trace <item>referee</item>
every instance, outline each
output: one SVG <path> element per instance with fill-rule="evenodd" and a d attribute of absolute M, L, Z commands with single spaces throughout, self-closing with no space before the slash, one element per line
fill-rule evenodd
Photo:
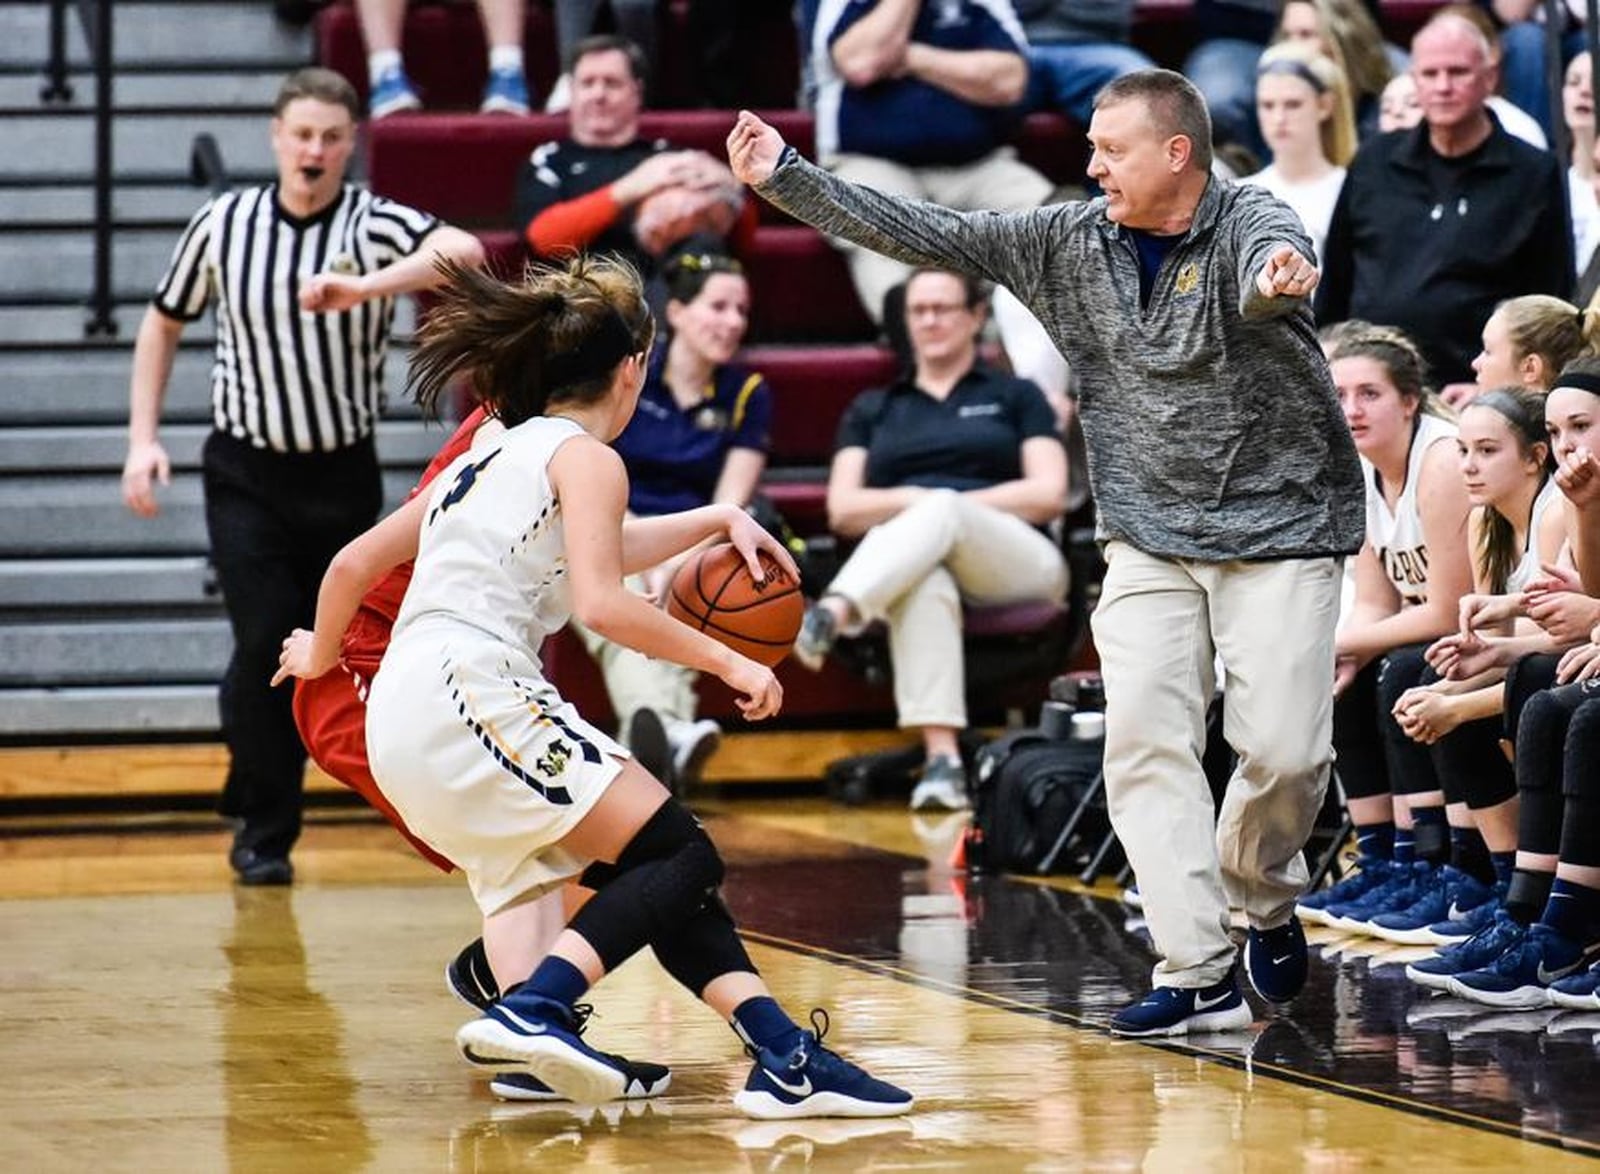
<path fill-rule="evenodd" d="M 382 375 L 396 294 L 435 286 L 440 257 L 479 266 L 484 253 L 474 236 L 343 182 L 361 109 L 357 95 L 344 77 L 310 67 L 288 76 L 276 97 L 270 135 L 279 177 L 271 184 L 217 196 L 193 215 L 141 325 L 133 355 L 128 448 L 122 483 L 124 502 L 138 516 L 158 513 L 154 482 L 170 483 L 170 461 L 158 438 L 161 409 L 180 333 L 215 300 L 217 342 L 212 377 L 213 426 L 202 456 L 208 539 L 234 636 L 234 651 L 221 685 L 220 712 L 231 761 L 219 811 L 237 822 L 230 863 L 244 884 L 288 884 L 293 878 L 288 854 L 300 831 L 305 752 L 293 723 L 290 691 L 269 689 L 283 637 L 295 627 L 311 625 L 320 580 L 334 552 L 376 520 L 383 495 L 372 435 L 382 399 Z"/>

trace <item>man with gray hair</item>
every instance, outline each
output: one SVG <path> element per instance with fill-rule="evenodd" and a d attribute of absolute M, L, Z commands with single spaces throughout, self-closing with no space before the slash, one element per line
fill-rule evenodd
<path fill-rule="evenodd" d="M 1446 14 L 1432 19 L 1413 39 L 1411 65 L 1424 120 L 1412 130 L 1369 138 L 1353 159 L 1330 224 L 1316 306 L 1318 320 L 1326 325 L 1355 318 L 1400 328 L 1418 343 L 1447 400 L 1453 403 L 1474 393 L 1472 361 L 1479 348 L 1479 333 L 1498 302 L 1520 295 L 1540 293 L 1570 299 L 1574 284 L 1571 237 L 1561 164 L 1554 157 L 1510 136 L 1486 104 L 1492 90 L 1491 49 L 1481 30 L 1461 16 Z"/>
<path fill-rule="evenodd" d="M 1292 910 L 1308 876 L 1302 851 L 1323 798 L 1332 763 L 1330 680 L 1342 561 L 1363 539 L 1364 507 L 1359 465 L 1317 341 L 1307 301 L 1319 278 L 1296 214 L 1266 192 L 1211 177 L 1209 117 L 1197 89 L 1177 73 L 1152 69 L 1123 76 L 1100 92 L 1090 125 L 1091 174 L 1103 196 L 1014 213 L 962 212 L 885 195 L 810 166 L 758 117 L 743 111 L 728 141 L 735 174 L 771 202 L 815 227 L 912 264 L 948 267 L 1008 286 L 1036 315 L 1079 376 L 1081 415 L 1108 570 L 1092 624 L 1107 691 L 1105 774 L 1111 819 L 1138 877 L 1156 949 L 1155 990 L 1111 1019 L 1118 1035 L 1158 1036 L 1244 1028 L 1253 1018 L 1238 989 L 1228 906 L 1244 907 L 1250 921 L 1245 967 L 1257 992 L 1272 1002 L 1288 1001 L 1305 983 L 1305 938 Z M 1218 818 L 1200 761 L 1218 654 L 1224 665 L 1225 732 L 1240 761 Z"/>

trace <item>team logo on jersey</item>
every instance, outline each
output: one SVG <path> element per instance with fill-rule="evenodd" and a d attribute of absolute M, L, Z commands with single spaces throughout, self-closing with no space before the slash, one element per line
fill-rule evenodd
<path fill-rule="evenodd" d="M 1174 286 L 1176 293 L 1181 296 L 1191 294 L 1198 289 L 1200 282 L 1200 277 L 1197 265 L 1193 262 L 1189 262 L 1179 270 L 1175 279 Z"/>
<path fill-rule="evenodd" d="M 564 771 L 572 756 L 572 748 L 558 739 L 552 742 L 544 754 L 535 760 L 534 767 L 547 778 L 556 778 Z"/>
<path fill-rule="evenodd" d="M 345 275 L 357 275 L 361 272 L 359 264 L 352 255 L 342 253 L 334 256 L 329 262 L 327 268 L 329 272 Z"/>

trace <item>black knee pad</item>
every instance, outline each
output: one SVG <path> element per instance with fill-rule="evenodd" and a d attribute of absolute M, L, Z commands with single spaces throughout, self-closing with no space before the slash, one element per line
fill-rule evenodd
<path fill-rule="evenodd" d="M 1567 729 L 1562 755 L 1563 767 L 1563 793 L 1568 796 L 1600 799 L 1600 692 L 1595 692 L 1581 702 L 1573 713 Z M 1594 829 L 1591 834 L 1600 834 L 1600 829 Z"/>
<path fill-rule="evenodd" d="M 623 851 L 614 866 L 593 865 L 583 879 L 597 881 L 596 895 L 574 918 L 570 925 L 595 949 L 609 970 L 640 948 L 681 927 L 704 906 L 722 880 L 724 869 L 720 855 L 698 822 L 677 800 L 670 800 L 655 813 Z"/>
<path fill-rule="evenodd" d="M 731 914 L 715 892 L 696 914 L 674 932 L 668 932 L 652 942 L 651 946 L 663 968 L 689 991 L 699 997 L 710 982 L 723 975 L 734 972 L 758 973 L 737 933 Z"/>

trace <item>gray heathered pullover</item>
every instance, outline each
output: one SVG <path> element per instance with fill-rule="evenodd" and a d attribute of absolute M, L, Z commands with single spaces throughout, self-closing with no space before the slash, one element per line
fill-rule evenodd
<path fill-rule="evenodd" d="M 1362 544 L 1365 520 L 1361 472 L 1304 299 L 1260 297 L 1254 281 L 1273 249 L 1288 243 L 1310 258 L 1312 247 L 1292 210 L 1258 187 L 1209 181 L 1188 234 L 1160 267 L 1147 308 L 1140 305 L 1138 261 L 1132 240 L 1104 216 L 1105 198 L 1013 213 L 961 212 L 848 183 L 786 151 L 780 167 L 757 192 L 798 220 L 904 262 L 971 272 L 1010 289 L 1039 319 L 1077 375 L 1090 474 L 1102 537 L 1122 539 L 1151 555 L 1212 561 L 1349 554 Z"/>

